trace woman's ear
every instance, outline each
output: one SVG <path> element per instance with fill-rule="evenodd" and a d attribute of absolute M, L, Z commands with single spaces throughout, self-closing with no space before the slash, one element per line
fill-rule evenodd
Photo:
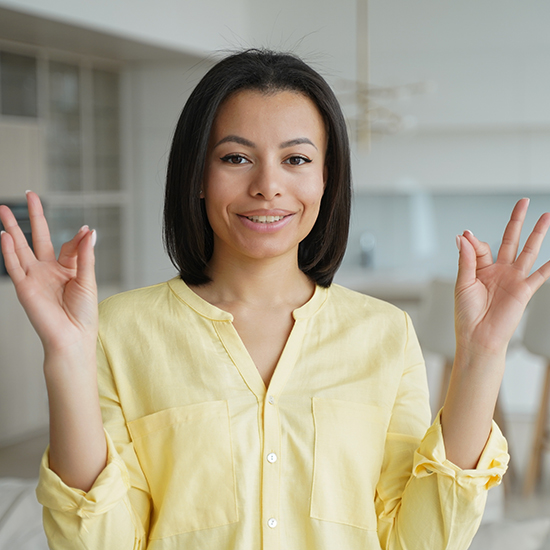
<path fill-rule="evenodd" d="M 328 176 L 328 168 L 325 164 L 323 172 L 323 186 L 325 190 L 326 188 L 326 187 Z"/>
<path fill-rule="evenodd" d="M 202 188 L 202 186 L 199 194 L 199 198 L 202 199 L 204 198 L 204 192 Z"/>

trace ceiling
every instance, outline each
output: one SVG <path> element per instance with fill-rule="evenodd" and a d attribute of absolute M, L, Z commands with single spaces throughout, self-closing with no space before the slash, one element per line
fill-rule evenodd
<path fill-rule="evenodd" d="M 187 55 L 182 52 L 92 30 L 4 8 L 0 8 L 0 40 L 20 43 L 45 48 L 118 61 L 180 60 Z"/>

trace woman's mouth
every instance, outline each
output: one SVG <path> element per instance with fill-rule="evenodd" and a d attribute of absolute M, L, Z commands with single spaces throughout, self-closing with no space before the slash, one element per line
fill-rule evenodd
<path fill-rule="evenodd" d="M 264 234 L 277 232 L 288 225 L 294 217 L 294 213 L 283 214 L 273 215 L 239 215 L 239 218 L 244 225 L 244 226 L 253 231 Z"/>
<path fill-rule="evenodd" d="M 246 216 L 248 217 L 246 218 L 255 223 L 260 223 L 267 224 L 276 222 L 281 220 L 286 216 Z"/>

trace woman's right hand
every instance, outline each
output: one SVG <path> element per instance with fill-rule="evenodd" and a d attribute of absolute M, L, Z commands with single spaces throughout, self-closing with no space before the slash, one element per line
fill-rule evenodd
<path fill-rule="evenodd" d="M 5 230 L 1 236 L 1 247 L 7 271 L 13 281 L 18 297 L 41 341 L 46 353 L 62 353 L 76 346 L 95 347 L 97 335 L 97 289 L 94 270 L 94 247 L 96 234 L 86 226 L 82 227 L 71 241 L 64 243 L 57 260 L 39 196 L 32 192 L 26 192 L 32 233 L 34 253 L 29 245 L 13 214 L 7 206 L 0 206 L 0 218 Z"/>
<path fill-rule="evenodd" d="M 5 229 L 1 236 L 1 246 L 7 271 L 12 279 L 19 299 L 43 344 L 45 353 L 44 370 L 49 399 L 50 427 L 49 467 L 70 487 L 88 491 L 106 464 L 107 450 L 101 415 L 95 366 L 98 319 L 97 290 L 94 271 L 94 251 L 95 232 L 84 226 L 73 239 L 64 244 L 57 260 L 40 200 L 36 193 L 28 192 L 27 196 L 34 252 L 29 246 L 12 212 L 5 206 L 0 206 L 0 217 Z"/>

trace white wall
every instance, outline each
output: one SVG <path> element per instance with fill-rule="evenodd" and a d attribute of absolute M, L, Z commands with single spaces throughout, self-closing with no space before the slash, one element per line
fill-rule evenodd
<path fill-rule="evenodd" d="M 204 53 L 224 47 L 232 43 L 233 34 L 244 35 L 249 25 L 245 0 L 210 0 L 206 1 L 196 0 L 99 0 L 90 1 L 82 0 L 0 0 L 0 6 L 67 23 L 152 44 L 190 53 Z"/>
<path fill-rule="evenodd" d="M 550 4 L 537 1 L 517 2 L 513 0 L 449 3 L 427 0 L 411 3 L 404 0 L 371 0 L 369 4 L 370 62 L 371 83 L 378 85 L 395 85 L 434 80 L 438 88 L 435 93 L 381 103 L 397 113 L 415 117 L 417 122 L 416 130 L 398 136 L 373 139 L 371 156 L 359 152 L 355 170 L 358 187 L 384 189 L 398 188 L 404 178 L 414 179 L 425 189 L 473 190 L 486 189 L 550 189 L 550 159 L 547 153 L 550 140 L 550 73 L 547 69 L 550 52 L 550 36 L 546 24 L 550 19 Z"/>
<path fill-rule="evenodd" d="M 131 223 L 131 240 L 134 248 L 130 252 L 128 282 L 133 288 L 165 281 L 176 274 L 164 251 L 162 241 L 162 214 L 164 189 L 167 161 L 172 135 L 184 103 L 195 85 L 211 65 L 190 56 L 182 58 L 181 62 L 144 63 L 127 66 L 123 74 L 125 103 L 124 122 L 125 141 L 129 148 L 126 152 L 129 162 L 126 167 L 127 185 L 133 189 L 134 208 Z"/>
<path fill-rule="evenodd" d="M 268 46 L 278 48 L 293 48 L 299 43 L 296 50 L 319 62 L 331 75 L 353 77 L 355 69 L 355 0 L 342 0 L 338 3 L 327 0 L 310 0 L 269 2 L 265 0 L 159 0 L 95 0 L 91 2 L 83 0 L 0 0 L 0 7 L 11 9 L 72 24 L 83 27 L 193 54 L 208 54 L 213 51 L 255 46 Z"/>
<path fill-rule="evenodd" d="M 459 2 L 442 2 L 438 0 L 369 0 L 369 30 L 372 54 L 383 51 L 426 53 L 436 51 L 443 53 L 458 51 L 478 53 L 485 51 L 524 51 L 529 52 L 550 48 L 550 35 L 547 31 L 550 6 L 543 0 L 526 0 L 520 3 L 514 0 L 463 0 Z"/>
<path fill-rule="evenodd" d="M 0 303 L 2 310 L 0 321 L 0 447 L 14 443 L 23 438 L 45 429 L 48 424 L 48 403 L 42 367 L 43 359 L 42 345 L 15 296 L 15 291 L 10 280 L 6 278 L 0 278 Z M 24 342 L 24 345 L 13 346 L 13 342 Z"/>
<path fill-rule="evenodd" d="M 356 0 L 342 0 L 336 3 L 329 0 L 283 0 L 276 2 L 261 0 L 156 0 L 95 0 L 91 2 L 83 0 L 0 0 L 1 7 L 60 21 L 90 29 L 168 48 L 194 55 L 207 55 L 213 52 L 244 47 L 263 46 L 297 51 L 325 72 L 329 78 L 355 78 L 356 20 Z"/>
<path fill-rule="evenodd" d="M 341 0 L 337 2 L 330 0 L 282 0 L 271 2 L 248 0 L 251 22 L 244 45 L 261 46 L 294 51 L 300 55 L 326 78 L 332 85 L 337 85 L 341 79 L 356 79 L 356 0 Z"/>

